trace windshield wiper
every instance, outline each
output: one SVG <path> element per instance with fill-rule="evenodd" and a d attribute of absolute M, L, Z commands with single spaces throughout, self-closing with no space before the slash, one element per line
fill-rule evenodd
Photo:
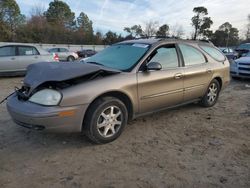
<path fill-rule="evenodd" d="M 94 64 L 102 66 L 105 66 L 102 64 L 97 62 L 93 62 L 89 61 L 91 62 L 85 62 L 87 63 Z"/>

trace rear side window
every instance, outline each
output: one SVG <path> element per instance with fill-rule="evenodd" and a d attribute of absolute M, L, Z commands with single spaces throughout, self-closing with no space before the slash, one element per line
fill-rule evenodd
<path fill-rule="evenodd" d="M 60 48 L 60 52 L 69 52 L 68 49 L 62 48 Z"/>
<path fill-rule="evenodd" d="M 218 50 L 215 48 L 208 46 L 206 46 L 200 45 L 201 48 L 212 57 L 216 60 L 219 61 L 224 61 L 225 59 L 224 55 Z"/>
<path fill-rule="evenodd" d="M 58 52 L 58 48 L 53 48 L 49 50 L 49 53 L 53 53 Z"/>
<path fill-rule="evenodd" d="M 18 54 L 21 56 L 37 55 L 39 55 L 38 50 L 37 52 L 36 48 L 29 46 L 18 46 Z"/>
<path fill-rule="evenodd" d="M 163 69 L 171 68 L 175 68 L 178 67 L 178 58 L 177 53 L 175 47 L 162 47 L 158 49 L 157 49 L 155 54 L 150 61 L 151 62 L 157 62 L 161 64 Z"/>
<path fill-rule="evenodd" d="M 15 47 L 13 46 L 4 46 L 6 47 L 1 47 L 0 50 L 0 57 L 11 56 L 15 56 Z"/>
<path fill-rule="evenodd" d="M 188 45 L 180 44 L 179 46 L 182 53 L 184 59 L 185 65 L 186 66 L 201 64 L 206 62 L 206 60 L 204 56 L 200 51 L 193 47 Z"/>

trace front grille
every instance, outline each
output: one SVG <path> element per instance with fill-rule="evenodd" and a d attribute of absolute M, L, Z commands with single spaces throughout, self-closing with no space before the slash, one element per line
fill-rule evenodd
<path fill-rule="evenodd" d="M 250 67 L 248 68 L 243 67 L 239 67 L 239 71 L 240 70 L 250 71 Z"/>
<path fill-rule="evenodd" d="M 239 65 L 249 65 L 250 67 L 250 62 L 248 63 L 239 63 Z"/>
<path fill-rule="evenodd" d="M 239 75 L 246 76 L 250 76 L 250 72 L 249 74 L 245 73 L 239 73 Z"/>

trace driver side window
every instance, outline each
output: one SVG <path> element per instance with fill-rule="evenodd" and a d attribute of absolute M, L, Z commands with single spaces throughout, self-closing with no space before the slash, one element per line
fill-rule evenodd
<path fill-rule="evenodd" d="M 157 62 L 161 64 L 163 69 L 174 68 L 178 67 L 178 57 L 176 49 L 174 46 L 165 46 L 158 48 L 154 53 L 155 53 L 149 62 Z"/>

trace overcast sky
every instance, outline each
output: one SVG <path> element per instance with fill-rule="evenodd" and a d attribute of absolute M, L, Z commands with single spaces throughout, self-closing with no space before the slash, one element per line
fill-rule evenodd
<path fill-rule="evenodd" d="M 222 23 L 229 22 L 234 26 L 238 28 L 243 34 L 245 25 L 247 24 L 247 15 L 250 14 L 250 0 L 91 0 L 64 0 L 75 14 L 76 17 L 82 12 L 86 13 L 93 22 L 95 31 L 99 30 L 103 32 L 110 30 L 120 33 L 124 33 L 123 28 L 131 26 L 135 24 L 140 24 L 143 26 L 148 20 L 159 21 L 160 25 L 166 23 L 171 26 L 178 25 L 182 25 L 184 30 L 188 37 L 192 31 L 191 20 L 190 20 L 193 15 L 192 9 L 197 6 L 203 6 L 207 8 L 210 16 L 214 23 L 212 27 L 213 30 L 217 29 Z M 50 0 L 17 0 L 22 13 L 29 17 L 32 7 L 37 6 L 42 6 L 45 10 L 48 8 Z"/>

